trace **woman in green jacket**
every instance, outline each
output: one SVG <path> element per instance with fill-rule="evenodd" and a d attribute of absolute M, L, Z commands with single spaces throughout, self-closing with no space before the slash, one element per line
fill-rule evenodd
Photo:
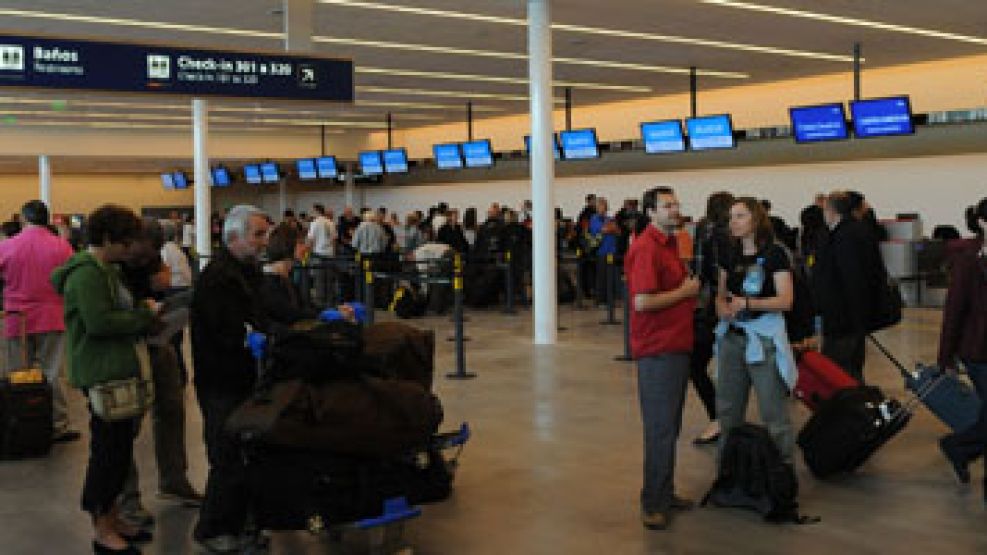
<path fill-rule="evenodd" d="M 137 307 L 121 285 L 114 263 L 125 259 L 130 243 L 140 234 L 140 219 L 130 210 L 119 206 L 103 205 L 88 217 L 88 249 L 77 254 L 52 274 L 52 283 L 64 299 L 67 344 L 68 380 L 86 395 L 91 387 L 109 382 L 139 376 L 140 366 L 135 347 L 137 339 L 151 328 L 157 307 L 144 305 Z M 116 500 L 122 490 L 131 463 L 138 418 L 108 422 L 95 413 L 90 405 L 90 454 L 82 496 L 82 508 L 91 514 L 94 528 L 93 549 L 95 553 L 139 553 L 132 542 L 150 539 L 150 534 L 127 525 L 118 518 Z"/>

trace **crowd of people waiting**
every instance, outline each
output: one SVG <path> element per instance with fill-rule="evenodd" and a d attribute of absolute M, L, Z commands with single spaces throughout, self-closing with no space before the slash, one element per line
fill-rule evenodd
<path fill-rule="evenodd" d="M 52 226 L 46 205 L 32 200 L 3 229 L 0 264 L 6 310 L 25 315 L 29 355 L 43 367 L 54 394 L 54 441 L 74 441 L 81 436 L 70 424 L 59 373 L 66 356 L 68 383 L 87 395 L 101 384 L 140 375 L 140 345 L 146 344 L 156 394 L 151 412 L 160 497 L 201 508 L 194 538 L 212 551 L 231 552 L 264 540 L 249 524 L 242 462 L 235 444 L 221 431 L 227 416 L 251 393 L 255 377 L 243 339 L 244 324 L 263 331 L 317 316 L 321 308 L 304 301 L 291 275 L 297 263 L 310 255 L 328 257 L 357 253 L 363 256 L 409 258 L 436 242 L 474 259 L 495 252 L 513 252 L 521 280 L 530 263 L 531 203 L 525 202 L 517 211 L 493 203 L 481 224 L 473 207 L 462 215 L 445 204 L 407 215 L 403 224 L 385 210 L 343 211 L 339 218 L 318 203 L 311 217 L 287 212 L 279 225 L 257 208 L 239 205 L 211 221 L 216 245 L 212 259 L 193 284 L 188 220 L 140 218 L 129 209 L 107 204 L 86 217 L 84 243 L 73 249 L 71 231 Z M 602 298 L 600 278 L 607 256 L 623 260 L 631 313 L 631 347 L 636 360 L 645 437 L 645 470 L 641 501 L 645 526 L 667 528 L 671 511 L 692 505 L 673 491 L 674 458 L 687 382 L 691 380 L 711 422 L 694 443 L 722 445 L 727 433 L 744 421 L 750 390 L 755 390 L 761 416 L 786 462 L 793 460 L 794 438 L 786 402 L 794 382 L 793 350 L 814 348 L 815 337 L 821 333 L 823 352 L 864 383 L 864 340 L 878 307 L 879 288 L 886 275 L 878 246 L 883 232 L 862 194 L 843 191 L 821 196 L 802 212 L 799 231 L 769 213 L 769 203 L 724 192 L 713 194 L 692 235 L 683 232 L 684 217 L 673 190 L 659 187 L 629 201 L 611 217 L 606 199 L 590 195 L 575 221 L 556 211 L 559 247 L 580 257 L 580 285 L 587 297 Z M 149 540 L 153 517 L 141 505 L 133 447 L 142 418 L 108 419 L 90 404 L 90 453 L 81 505 L 92 516 L 95 553 L 137 553 L 136 543 Z M 965 214 L 975 238 L 957 246 L 941 336 L 939 365 L 950 370 L 963 361 L 981 396 L 987 399 L 987 245 L 987 202 L 985 198 Z M 204 496 L 187 479 L 184 390 L 191 375 L 202 414 L 209 469 Z M 945 437 L 941 447 L 959 476 L 969 480 L 968 464 L 984 452 L 984 412 L 975 428 Z M 190 325 L 194 373 L 186 369 L 182 348 L 185 325 Z M 9 315 L 4 323 L 7 339 L 16 342 L 18 323 Z M 706 368 L 715 356 L 718 368 L 715 386 Z"/>

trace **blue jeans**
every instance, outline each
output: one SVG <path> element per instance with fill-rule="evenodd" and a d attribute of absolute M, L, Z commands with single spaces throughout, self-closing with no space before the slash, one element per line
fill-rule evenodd
<path fill-rule="evenodd" d="M 674 472 L 676 453 L 676 444 L 680 431 L 684 404 L 689 376 L 689 356 L 686 352 L 641 358 L 637 361 L 638 373 L 638 387 L 644 435 L 644 483 L 641 495 L 642 510 L 646 512 L 667 512 L 671 507 L 674 490 Z"/>

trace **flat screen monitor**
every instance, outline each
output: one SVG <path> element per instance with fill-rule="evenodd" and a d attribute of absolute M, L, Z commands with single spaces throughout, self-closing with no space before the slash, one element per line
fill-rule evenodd
<path fill-rule="evenodd" d="M 187 189 L 189 186 L 189 181 L 186 173 L 181 171 L 177 171 L 173 173 L 173 184 L 175 189 Z"/>
<path fill-rule="evenodd" d="M 561 152 L 559 142 L 559 138 L 557 134 L 553 134 L 553 144 L 554 156 L 555 160 L 561 160 Z M 524 139 L 526 151 L 530 158 L 531 152 L 531 139 L 530 135 L 525 135 Z"/>
<path fill-rule="evenodd" d="M 843 103 L 833 103 L 811 106 L 793 107 L 789 109 L 790 117 L 794 135 L 797 143 L 807 143 L 847 139 L 849 134 L 844 107 Z"/>
<path fill-rule="evenodd" d="M 173 173 L 163 173 L 160 175 L 162 186 L 166 189 L 174 189 L 174 177 Z"/>
<path fill-rule="evenodd" d="M 299 180 L 314 180 L 318 178 L 316 166 L 316 160 L 309 158 L 307 159 L 300 159 L 296 160 L 296 168 Z"/>
<path fill-rule="evenodd" d="M 641 131 L 646 153 L 652 154 L 682 152 L 686 150 L 686 144 L 681 122 L 680 120 L 664 120 L 666 121 L 646 122 L 641 124 Z"/>
<path fill-rule="evenodd" d="M 365 151 L 359 153 L 359 159 L 362 175 L 379 175 L 384 173 L 383 163 L 381 153 L 380 151 Z"/>
<path fill-rule="evenodd" d="M 389 174 L 400 173 L 408 173 L 408 161 L 406 149 L 402 148 L 383 150 L 383 162 L 385 172 Z"/>
<path fill-rule="evenodd" d="M 219 166 L 212 168 L 211 172 L 212 180 L 213 187 L 227 187 L 231 185 L 231 180 L 229 170 L 223 166 Z"/>
<path fill-rule="evenodd" d="M 276 183 L 280 181 L 281 176 L 280 169 L 277 163 L 273 162 L 267 162 L 260 164 L 260 171 L 263 183 Z"/>
<path fill-rule="evenodd" d="M 488 140 L 477 140 L 463 143 L 462 148 L 463 157 L 467 168 L 488 168 L 493 166 L 494 162 L 491 142 Z"/>
<path fill-rule="evenodd" d="M 433 145 L 433 152 L 436 162 L 436 166 L 440 169 L 444 170 L 455 169 L 462 169 L 464 164 L 460 145 L 457 143 L 448 143 L 446 144 L 439 144 Z"/>
<path fill-rule="evenodd" d="M 560 132 L 561 149 L 563 158 L 567 160 L 594 159 L 600 157 L 600 152 L 595 129 L 589 128 L 585 129 L 573 130 Z"/>
<path fill-rule="evenodd" d="M 248 184 L 257 185 L 262 183 L 262 178 L 260 168 L 258 165 L 246 165 L 243 167 L 244 177 L 245 180 Z"/>
<path fill-rule="evenodd" d="M 320 179 L 334 179 L 338 177 L 338 172 L 336 160 L 335 156 L 326 156 L 315 159 L 317 174 Z"/>
<path fill-rule="evenodd" d="M 707 116 L 687 119 L 686 124 L 690 148 L 694 150 L 725 149 L 733 148 L 737 145 L 734 139 L 732 122 L 730 116 L 726 114 Z"/>
<path fill-rule="evenodd" d="M 906 95 L 893 97 L 855 101 L 851 101 L 850 108 L 856 136 L 862 138 L 914 134 L 910 101 Z"/>

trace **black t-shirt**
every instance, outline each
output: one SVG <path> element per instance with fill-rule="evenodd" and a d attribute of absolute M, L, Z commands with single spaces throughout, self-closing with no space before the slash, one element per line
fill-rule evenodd
<path fill-rule="evenodd" d="M 782 246 L 772 243 L 755 255 L 743 255 L 739 249 L 735 249 L 722 259 L 721 266 L 727 273 L 727 286 L 728 294 L 739 297 L 764 298 L 771 298 L 777 295 L 774 279 L 774 273 L 782 271 L 791 271 L 791 262 L 786 251 Z M 757 279 L 756 266 L 760 266 L 762 279 Z"/>

